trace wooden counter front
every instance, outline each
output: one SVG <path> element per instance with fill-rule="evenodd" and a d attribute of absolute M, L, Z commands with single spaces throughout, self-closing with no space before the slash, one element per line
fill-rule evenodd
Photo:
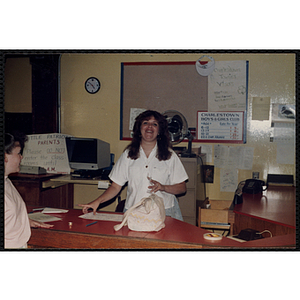
<path fill-rule="evenodd" d="M 51 179 L 60 177 L 60 174 L 47 174 L 39 175 L 27 174 L 15 173 L 8 176 L 22 197 L 24 201 L 27 205 L 36 206 L 46 206 L 60 208 L 62 207 L 73 208 L 73 185 L 68 183 L 58 184 L 58 185 L 50 181 Z"/>

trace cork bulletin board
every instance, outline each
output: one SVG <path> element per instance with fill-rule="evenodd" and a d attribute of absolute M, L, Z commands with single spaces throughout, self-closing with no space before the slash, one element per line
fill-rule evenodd
<path fill-rule="evenodd" d="M 162 113 L 168 110 L 175 110 L 181 113 L 186 119 L 191 132 L 197 131 L 193 141 L 204 142 L 221 142 L 246 143 L 247 96 L 248 92 L 248 61 L 221 61 L 217 62 L 212 74 L 208 76 L 202 76 L 196 71 L 196 61 L 189 61 L 187 62 L 130 62 L 121 64 L 121 93 L 120 140 L 131 139 L 131 130 L 130 126 L 134 121 L 130 113 L 132 108 L 138 111 L 145 109 L 155 110 Z M 218 113 L 218 117 L 214 117 L 208 123 L 202 124 L 198 112 L 211 112 L 209 111 Z M 230 112 L 237 114 L 244 113 L 238 116 L 239 122 L 233 120 Z M 208 139 L 203 136 L 204 124 L 208 133 Z M 228 128 L 228 135 L 223 133 Z M 233 126 L 236 131 L 231 132 Z M 236 123 L 231 125 L 231 121 Z M 215 137 L 211 137 L 213 132 Z M 225 111 L 227 113 L 224 118 Z"/>
<path fill-rule="evenodd" d="M 131 138 L 131 132 L 129 128 L 130 118 L 130 108 L 137 108 L 155 110 L 162 113 L 168 110 L 175 110 L 183 114 L 187 121 L 189 128 L 196 128 L 197 124 L 197 110 L 207 111 L 208 107 L 207 94 L 208 96 L 208 78 L 197 73 L 194 60 L 187 62 L 153 62 L 125 63 L 121 63 L 121 112 L 120 135 L 120 139 L 126 140 Z"/>

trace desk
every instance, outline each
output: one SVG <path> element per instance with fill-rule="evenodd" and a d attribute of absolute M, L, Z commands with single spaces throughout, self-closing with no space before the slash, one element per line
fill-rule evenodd
<path fill-rule="evenodd" d="M 243 203 L 234 206 L 234 211 L 235 215 L 234 230 L 234 234 L 238 234 L 242 229 L 251 228 L 260 231 L 267 230 L 271 231 L 273 236 L 279 236 L 296 233 L 296 191 L 295 187 L 281 186 L 269 186 L 269 188 L 261 194 L 243 194 Z M 264 236 L 268 236 L 267 232 Z"/>
<path fill-rule="evenodd" d="M 78 204 L 88 203 L 98 197 L 107 189 L 110 184 L 110 180 L 103 180 L 98 177 L 94 179 L 90 178 L 85 178 L 73 177 L 70 175 L 63 175 L 63 176 L 52 178 L 50 180 L 50 184 L 67 184 L 72 185 L 73 189 L 74 196 L 73 201 L 73 208 L 79 209 Z M 101 210 L 105 207 L 105 209 L 110 211 L 114 211 L 117 205 L 116 201 L 116 197 L 100 205 Z M 99 183 L 101 184 L 99 187 Z"/>
<path fill-rule="evenodd" d="M 108 184 L 109 180 L 73 178 L 71 175 L 51 174 L 36 175 L 30 174 L 13 173 L 9 177 L 27 205 L 38 206 L 45 206 L 59 208 L 65 207 L 66 208 L 74 208 L 74 184 L 98 185 L 98 181 Z"/>
<path fill-rule="evenodd" d="M 106 221 L 99 221 L 94 225 L 86 227 L 92 221 L 77 217 L 83 214 L 81 210 L 71 209 L 65 214 L 51 214 L 63 219 L 60 221 L 53 222 L 54 227 L 49 229 L 39 228 L 32 228 L 32 234 L 28 244 L 30 248 L 48 248 L 71 249 L 234 249 L 241 248 L 245 249 L 262 248 L 268 249 L 273 248 L 286 248 L 293 249 L 295 246 L 295 235 L 286 236 L 284 240 L 280 239 L 265 238 L 263 240 L 242 243 L 223 237 L 221 241 L 212 242 L 204 239 L 202 235 L 208 231 L 170 217 L 166 217 L 166 227 L 158 232 L 137 232 L 129 230 L 126 225 L 118 231 L 114 231 L 113 227 L 118 222 Z M 33 207 L 28 207 L 28 211 L 31 212 Z M 70 229 L 69 222 L 73 223 Z"/>
<path fill-rule="evenodd" d="M 73 208 L 73 185 L 69 184 L 65 182 L 61 183 L 53 183 L 49 180 L 62 176 L 59 174 L 49 174 L 39 175 L 27 174 L 16 173 L 9 175 L 9 177 L 27 205 L 40 206 L 59 207 Z"/>
<path fill-rule="evenodd" d="M 62 175 L 64 176 L 54 177 L 49 180 L 54 183 L 64 183 L 79 184 L 96 185 L 100 182 L 109 184 L 111 182 L 108 180 L 102 180 L 99 178 L 91 179 L 87 179 L 83 178 L 73 177 L 70 175 Z"/>

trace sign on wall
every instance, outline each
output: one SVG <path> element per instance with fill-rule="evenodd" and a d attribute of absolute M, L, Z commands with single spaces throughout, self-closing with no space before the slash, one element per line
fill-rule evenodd
<path fill-rule="evenodd" d="M 248 61 L 217 61 L 215 64 L 215 68 L 211 75 L 208 76 L 208 111 L 246 111 L 247 107 L 248 81 Z"/>
<path fill-rule="evenodd" d="M 198 111 L 198 115 L 197 118 L 198 122 L 197 129 L 197 139 L 203 142 L 216 142 L 220 143 L 224 142 L 231 143 L 244 143 L 244 112 L 212 112 Z"/>
<path fill-rule="evenodd" d="M 28 135 L 28 140 L 25 144 L 25 147 L 23 153 L 23 157 L 21 165 L 32 166 L 37 166 L 45 168 L 47 171 L 47 173 L 56 173 L 69 174 L 70 170 L 67 152 L 65 140 L 66 135 L 57 133 L 51 133 L 53 134 L 48 134 Z"/>

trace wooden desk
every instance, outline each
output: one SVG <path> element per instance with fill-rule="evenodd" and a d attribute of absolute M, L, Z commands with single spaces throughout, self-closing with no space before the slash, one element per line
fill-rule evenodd
<path fill-rule="evenodd" d="M 27 174 L 16 173 L 9 175 L 9 177 L 27 205 L 56 207 L 59 208 L 64 207 L 69 208 L 73 208 L 73 185 L 66 183 L 52 183 L 49 181 L 62 175 L 58 174 L 51 174 L 39 175 Z"/>
<path fill-rule="evenodd" d="M 268 190 L 260 194 L 243 194 L 243 203 L 234 206 L 234 211 L 235 215 L 234 234 L 238 234 L 242 229 L 251 228 L 259 231 L 270 230 L 273 236 L 279 236 L 296 233 L 296 191 L 295 187 L 279 186 L 269 186 Z M 270 236 L 267 232 L 264 236 Z"/>
<path fill-rule="evenodd" d="M 127 225 L 118 231 L 114 231 L 113 227 L 118 222 L 106 221 L 99 221 L 94 225 L 86 227 L 86 225 L 93 221 L 77 217 L 83 214 L 81 210 L 70 209 L 68 213 L 64 214 L 51 214 L 62 218 L 62 221 L 53 222 L 54 227 L 49 229 L 36 228 L 32 228 L 32 234 L 28 244 L 30 248 L 48 248 L 71 249 L 205 249 L 214 249 L 263 248 L 267 249 L 272 248 L 287 248 L 292 249 L 295 245 L 295 235 L 286 237 L 284 241 L 280 240 L 265 239 L 264 244 L 261 240 L 249 245 L 249 242 L 241 243 L 224 237 L 221 241 L 212 242 L 204 239 L 202 235 L 208 231 L 170 217 L 166 217 L 166 227 L 158 232 L 137 232 L 129 230 Z M 70 229 L 69 222 L 73 223 Z M 27 210 L 32 211 L 32 207 Z"/>
<path fill-rule="evenodd" d="M 72 178 L 71 175 L 51 174 L 38 175 L 15 173 L 8 176 L 9 177 L 27 205 L 36 206 L 45 206 L 59 208 L 74 208 L 74 184 L 98 185 L 99 180 L 108 186 L 109 180 L 92 179 Z M 106 187 L 102 188 L 106 190 Z"/>

